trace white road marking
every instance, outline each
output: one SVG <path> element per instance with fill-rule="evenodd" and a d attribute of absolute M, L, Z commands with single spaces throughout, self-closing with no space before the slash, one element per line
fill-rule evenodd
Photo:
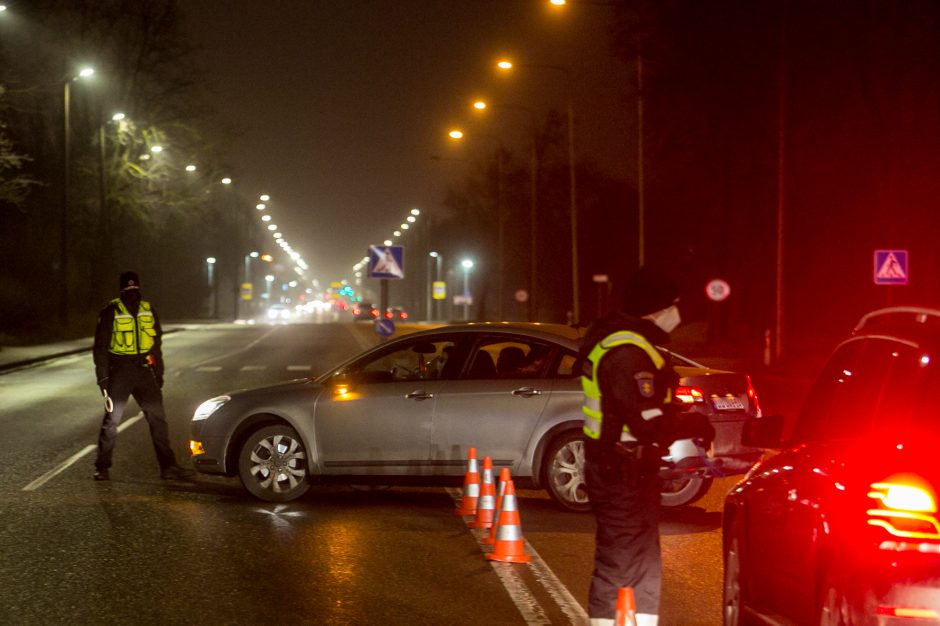
<path fill-rule="evenodd" d="M 222 370 L 222 366 L 201 366 L 199 367 L 195 367 L 196 371 L 205 372 L 217 372 Z"/>
<path fill-rule="evenodd" d="M 288 371 L 310 371 L 313 367 L 310 365 L 290 365 L 286 367 Z"/>
<path fill-rule="evenodd" d="M 531 569 L 535 577 L 574 626 L 587 626 L 589 616 L 580 604 L 555 575 L 530 543 L 523 538 L 526 553 L 531 556 L 531 561 L 524 565 Z M 520 565 L 491 561 L 491 565 L 503 584 L 527 625 L 535 625 L 552 624 L 535 597 L 515 570 Z M 481 548 L 485 546 L 483 541 L 489 534 L 489 530 L 479 529 L 470 529 Z M 461 489 L 446 488 L 458 506 L 462 493 Z"/>
<path fill-rule="evenodd" d="M 82 458 L 92 452 L 97 450 L 97 445 L 88 445 L 65 461 L 31 482 L 22 489 L 24 491 L 33 491 L 41 487 L 54 477 L 61 473 Z M 133 417 L 123 421 L 116 429 L 119 433 L 140 420 L 144 417 L 143 411 Z"/>
<path fill-rule="evenodd" d="M 240 371 L 244 372 L 257 371 L 261 371 L 265 370 L 267 366 L 263 365 L 245 365 L 240 368 Z"/>

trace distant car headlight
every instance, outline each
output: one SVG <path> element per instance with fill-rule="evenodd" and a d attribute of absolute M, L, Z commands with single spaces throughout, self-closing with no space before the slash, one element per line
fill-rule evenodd
<path fill-rule="evenodd" d="M 231 399 L 230 396 L 224 395 L 210 399 L 204 402 L 197 407 L 192 418 L 192 421 L 204 420 L 208 418 L 223 405 Z"/>

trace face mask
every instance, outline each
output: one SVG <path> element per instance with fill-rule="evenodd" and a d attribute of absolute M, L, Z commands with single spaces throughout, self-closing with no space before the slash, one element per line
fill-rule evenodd
<path fill-rule="evenodd" d="M 653 322 L 666 333 L 670 333 L 679 325 L 681 320 L 679 311 L 677 305 L 673 305 L 660 312 L 653 320 Z"/>

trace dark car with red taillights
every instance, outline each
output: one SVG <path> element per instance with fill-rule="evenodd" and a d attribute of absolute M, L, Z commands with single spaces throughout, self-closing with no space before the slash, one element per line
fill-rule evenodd
<path fill-rule="evenodd" d="M 940 426 L 937 393 L 940 389 L 940 310 L 896 306 L 863 316 L 850 338 L 838 346 L 815 383 L 798 418 L 791 425 L 780 416 L 766 416 L 745 426 L 744 443 L 779 450 L 753 468 L 726 498 L 724 517 L 724 622 L 726 626 L 755 623 L 845 625 L 940 624 L 940 517 L 938 513 Z"/>

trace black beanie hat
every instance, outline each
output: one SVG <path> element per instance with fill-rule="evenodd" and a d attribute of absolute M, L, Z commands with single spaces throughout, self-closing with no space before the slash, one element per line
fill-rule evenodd
<path fill-rule="evenodd" d="M 638 269 L 629 279 L 626 286 L 624 302 L 624 311 L 628 314 L 639 317 L 645 316 L 669 307 L 676 303 L 679 295 L 677 283 L 673 278 L 659 271 L 643 266 Z"/>
<path fill-rule="evenodd" d="M 136 272 L 130 271 L 126 271 L 120 274 L 119 282 L 121 291 L 128 289 L 139 289 L 140 285 L 140 281 Z"/>

